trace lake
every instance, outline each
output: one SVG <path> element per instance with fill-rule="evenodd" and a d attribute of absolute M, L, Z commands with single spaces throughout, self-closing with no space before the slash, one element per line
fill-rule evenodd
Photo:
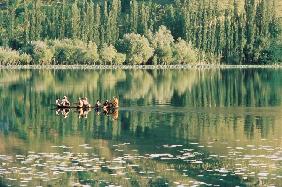
<path fill-rule="evenodd" d="M 275 69 L 198 70 L 193 70 L 0 70 L 0 186 L 111 186 L 254 186 L 280 186 L 282 182 L 282 69 Z M 119 97 L 120 109 L 107 113 L 100 111 L 55 110 L 54 106 L 55 100 L 66 95 L 72 103 L 77 102 L 78 97 L 87 97 L 92 104 L 98 99 L 104 100 Z"/>

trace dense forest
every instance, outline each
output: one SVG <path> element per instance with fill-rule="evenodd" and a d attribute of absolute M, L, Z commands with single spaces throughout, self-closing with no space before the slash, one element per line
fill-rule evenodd
<path fill-rule="evenodd" d="M 207 63 L 250 64 L 263 64 L 281 61 L 281 51 L 282 47 L 281 36 L 281 26 L 276 11 L 276 0 L 245 0 L 242 7 L 237 0 L 225 7 L 220 6 L 221 2 L 217 0 L 210 1 L 206 0 L 178 0 L 171 3 L 166 1 L 108 0 L 99 1 L 91 0 L 63 0 L 59 1 L 27 0 L 8 0 L 0 3 L 0 46 L 0 58 L 1 64 L 27 64 L 31 63 L 50 64 L 82 64 L 182 64 L 202 62 Z"/>

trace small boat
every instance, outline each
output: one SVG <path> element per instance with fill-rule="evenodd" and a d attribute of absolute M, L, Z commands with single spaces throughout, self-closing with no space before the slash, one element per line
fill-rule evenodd
<path fill-rule="evenodd" d="M 103 106 L 97 107 L 98 106 L 87 107 L 73 106 L 66 106 L 56 105 L 56 108 L 61 109 L 68 109 L 72 108 L 77 109 L 88 109 L 92 108 L 97 109 L 103 108 Z M 112 106 L 108 106 L 105 108 L 110 109 L 116 109 L 120 107 L 116 106 L 118 107 Z"/>
<path fill-rule="evenodd" d="M 94 108 L 92 107 L 86 107 L 72 106 L 74 107 L 70 106 L 65 106 L 57 105 L 55 106 L 59 109 L 68 109 L 72 108 L 77 109 L 85 109 Z"/>

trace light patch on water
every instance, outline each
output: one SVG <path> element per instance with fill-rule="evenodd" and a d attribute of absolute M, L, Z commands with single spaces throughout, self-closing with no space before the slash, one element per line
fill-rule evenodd
<path fill-rule="evenodd" d="M 171 148 L 182 147 L 184 145 L 163 145 L 163 147 L 167 148 Z"/>

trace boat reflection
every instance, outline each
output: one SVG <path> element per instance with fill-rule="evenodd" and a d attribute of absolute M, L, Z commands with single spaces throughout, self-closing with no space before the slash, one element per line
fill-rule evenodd
<path fill-rule="evenodd" d="M 60 116 L 64 118 L 68 118 L 69 117 L 69 113 L 72 111 L 78 114 L 78 118 L 88 118 L 88 113 L 92 111 L 92 108 L 57 108 L 56 111 L 56 115 Z M 119 116 L 119 112 L 118 108 L 94 108 L 94 110 L 93 110 L 96 114 L 98 116 L 103 115 L 107 116 L 112 117 L 113 120 L 117 120 Z"/>
<path fill-rule="evenodd" d="M 69 113 L 70 113 L 70 108 L 58 108 L 56 111 L 56 115 L 60 116 L 64 116 L 62 117 L 67 118 Z"/>

